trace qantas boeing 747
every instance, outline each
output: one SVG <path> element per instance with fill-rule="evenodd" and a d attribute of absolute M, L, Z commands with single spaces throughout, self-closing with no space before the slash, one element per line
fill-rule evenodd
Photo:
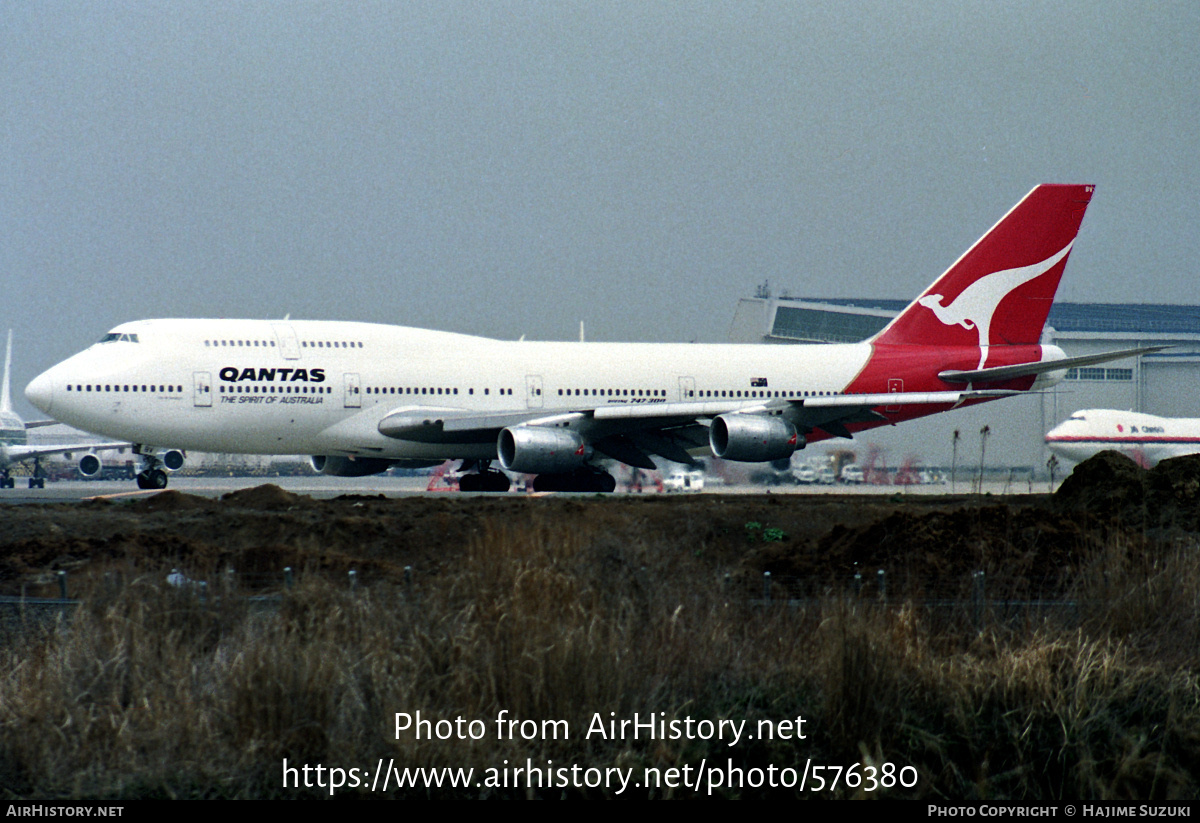
<path fill-rule="evenodd" d="M 463 460 L 463 491 L 505 491 L 510 480 L 490 466 L 536 475 L 535 489 L 611 492 L 615 479 L 591 461 L 603 455 L 636 467 L 654 468 L 653 455 L 684 464 L 707 450 L 722 459 L 755 462 L 784 459 L 811 442 L 1048 387 L 1069 369 L 1158 349 L 1138 349 L 1074 358 L 1038 341 L 1094 186 L 1041 184 L 1032 191 L 877 335 L 861 343 L 793 346 L 515 342 L 396 326 L 332 321 L 162 319 L 131 322 L 115 327 L 96 344 L 39 375 L 25 390 L 29 401 L 45 413 L 82 429 L 135 443 L 144 467 L 137 480 L 141 488 L 165 488 L 166 469 L 181 466 L 184 450 L 270 454 L 311 454 L 316 469 L 335 476 L 365 476 L 398 466 L 430 466 L 449 459 Z"/>

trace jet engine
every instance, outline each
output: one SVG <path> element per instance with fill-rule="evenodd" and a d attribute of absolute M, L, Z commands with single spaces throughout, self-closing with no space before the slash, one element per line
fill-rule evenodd
<path fill-rule="evenodd" d="M 342 477 L 360 477 L 382 473 L 388 470 L 395 461 L 381 458 L 357 458 L 338 456 L 312 456 L 310 460 L 312 467 L 317 471 L 323 474 Z"/>
<path fill-rule="evenodd" d="M 714 418 L 710 428 L 710 446 L 714 455 L 723 459 L 746 462 L 765 462 L 790 458 L 794 451 L 804 448 L 806 440 L 791 423 L 781 418 L 747 414 L 726 414 Z"/>
<path fill-rule="evenodd" d="M 531 474 L 553 474 L 570 472 L 584 465 L 592 455 L 593 449 L 576 433 L 568 430 L 527 426 L 520 426 L 503 429 L 498 438 L 497 448 L 501 464 L 506 471 Z"/>
<path fill-rule="evenodd" d="M 170 471 L 176 471 L 184 466 L 185 457 L 184 453 L 178 450 L 173 449 L 163 452 L 160 456 L 163 466 Z"/>
<path fill-rule="evenodd" d="M 90 478 L 98 475 L 102 469 L 102 463 L 99 457 L 93 453 L 87 453 L 81 457 L 78 463 L 78 472 L 84 477 Z"/>

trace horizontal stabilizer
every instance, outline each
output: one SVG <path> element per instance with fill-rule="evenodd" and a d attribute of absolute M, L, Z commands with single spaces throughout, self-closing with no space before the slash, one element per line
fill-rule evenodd
<path fill-rule="evenodd" d="M 811 397 L 792 402 L 805 408 L 840 408 L 884 406 L 958 404 L 968 400 L 983 399 L 992 399 L 1025 393 L 1017 390 L 976 390 L 970 391 L 913 392 L 845 394 Z"/>
<path fill-rule="evenodd" d="M 952 370 L 940 372 L 938 378 L 948 382 L 995 382 L 1112 361 L 1162 351 L 1170 346 L 1156 346 L 1123 350 L 1050 361 L 1043 361 L 972 370 Z"/>

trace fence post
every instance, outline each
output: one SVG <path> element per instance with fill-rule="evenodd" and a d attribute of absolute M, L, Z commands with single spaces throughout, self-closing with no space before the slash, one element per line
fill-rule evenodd
<path fill-rule="evenodd" d="M 68 599 L 67 574 L 65 570 L 59 570 L 57 573 L 57 578 L 59 586 L 60 598 L 64 600 Z"/>
<path fill-rule="evenodd" d="M 981 570 L 972 573 L 972 614 L 974 626 L 976 631 L 980 631 L 982 627 L 983 611 L 985 588 L 985 573 Z"/>
<path fill-rule="evenodd" d="M 765 571 L 763 577 L 763 596 L 765 601 L 769 603 L 771 602 L 771 571 Z"/>
<path fill-rule="evenodd" d="M 293 569 L 289 566 L 284 569 L 285 584 L 286 588 L 290 589 L 293 588 L 294 579 L 293 578 Z"/>

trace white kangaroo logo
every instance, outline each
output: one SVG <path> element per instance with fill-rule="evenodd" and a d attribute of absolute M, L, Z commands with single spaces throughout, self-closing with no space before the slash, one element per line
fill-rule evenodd
<path fill-rule="evenodd" d="M 987 347 L 990 343 L 990 325 L 994 314 L 1000 302 L 1016 288 L 1046 273 L 1068 254 L 1073 244 L 1074 238 L 1062 250 L 1044 261 L 1027 266 L 998 271 L 981 277 L 966 288 L 948 305 L 942 306 L 943 294 L 931 294 L 921 297 L 917 302 L 934 312 L 939 321 L 948 326 L 959 325 L 966 329 L 977 329 L 979 338 L 980 360 L 977 368 L 982 369 L 987 355 Z"/>

